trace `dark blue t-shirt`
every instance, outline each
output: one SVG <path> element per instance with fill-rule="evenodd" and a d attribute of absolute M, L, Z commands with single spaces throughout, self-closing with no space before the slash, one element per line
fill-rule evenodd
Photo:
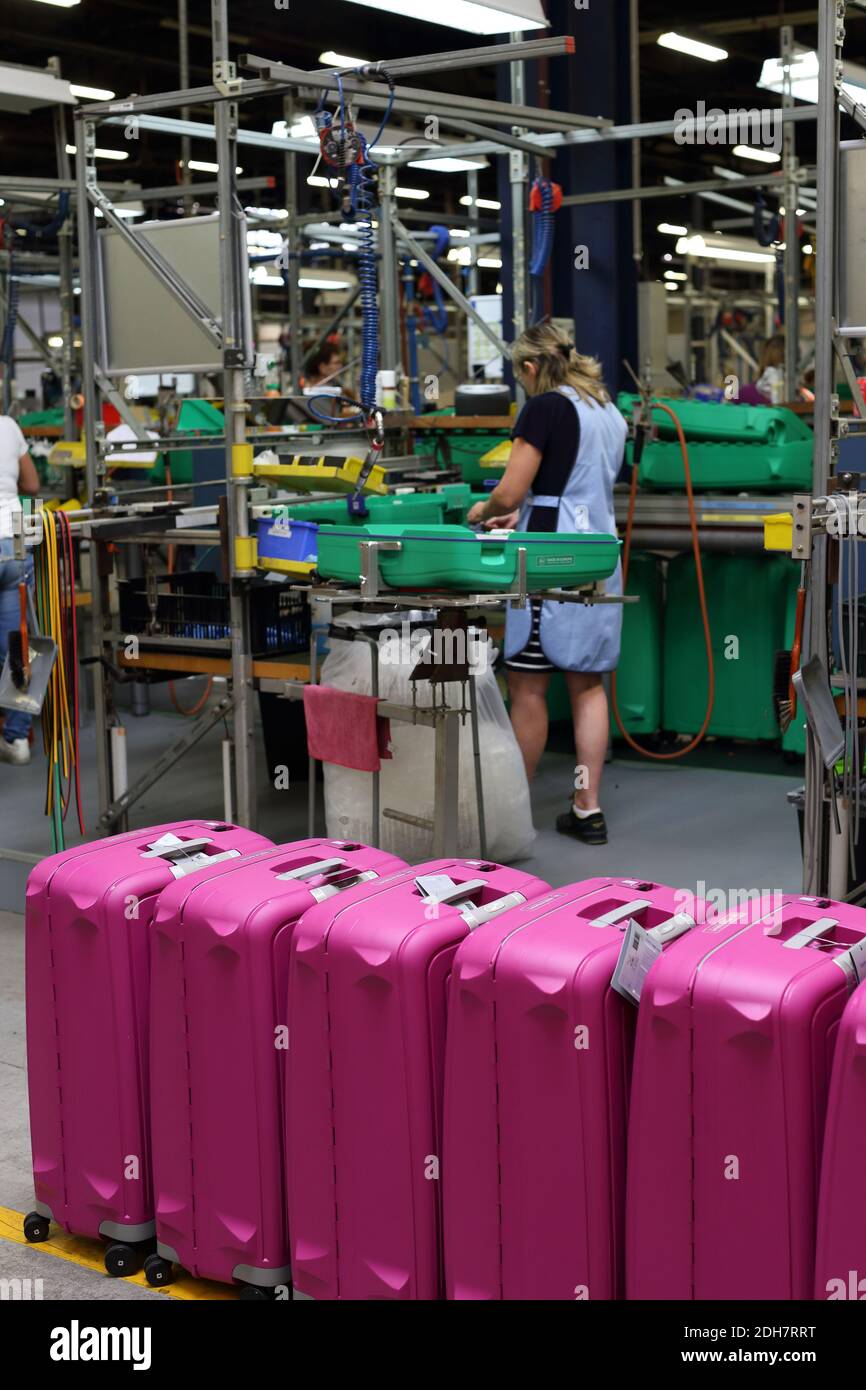
<path fill-rule="evenodd" d="M 542 459 L 532 487 L 533 494 L 560 497 L 565 489 L 577 455 L 580 436 L 579 416 L 571 399 L 555 389 L 529 398 L 523 407 L 512 431 L 512 439 L 520 437 L 541 452 Z M 536 507 L 531 511 L 526 528 L 531 531 L 556 531 L 557 511 L 551 507 Z"/>

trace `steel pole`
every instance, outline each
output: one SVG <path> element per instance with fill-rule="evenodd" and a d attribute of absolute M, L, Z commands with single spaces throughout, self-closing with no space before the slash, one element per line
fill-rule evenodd
<path fill-rule="evenodd" d="M 812 495 L 825 495 L 834 468 L 831 399 L 834 377 L 832 330 L 834 315 L 836 200 L 839 128 L 836 63 L 841 61 L 845 6 L 843 0 L 820 0 L 818 30 L 819 87 L 817 110 L 817 215 L 815 319 L 815 397 Z M 827 835 L 824 810 L 825 771 L 816 739 L 807 724 L 805 778 L 803 890 L 809 894 L 820 893 L 825 885 L 822 865 Z M 827 618 L 828 602 L 826 536 L 820 534 L 813 539 L 811 561 L 806 567 L 808 598 L 803 638 L 802 663 L 816 655 L 826 665 L 828 657 Z"/>
<path fill-rule="evenodd" d="M 785 242 L 784 263 L 785 399 L 791 401 L 795 399 L 799 369 L 799 312 L 800 252 L 796 213 L 798 205 L 799 191 L 797 176 L 796 136 L 794 123 L 788 122 L 783 126 L 783 164 L 785 176 Z M 794 51 L 794 32 L 792 26 L 784 25 L 781 30 L 781 55 L 784 77 L 783 108 L 792 109 L 794 100 L 791 91 L 791 63 Z"/>
<path fill-rule="evenodd" d="M 379 193 L 380 205 L 378 214 L 379 288 L 381 341 L 380 366 L 383 371 L 396 371 L 399 390 L 402 367 L 400 348 L 399 297 L 395 225 L 396 216 L 394 190 L 396 186 L 396 168 L 384 165 L 379 168 Z"/>
<path fill-rule="evenodd" d="M 302 320 L 302 292 L 299 284 L 301 269 L 300 255 L 302 239 L 299 233 L 298 215 L 299 211 L 298 194 L 297 154 L 289 150 L 284 157 L 284 173 L 286 206 L 288 217 L 286 236 L 288 297 L 290 340 L 289 347 L 290 391 L 300 392 L 303 367 Z M 295 103 L 293 94 L 288 94 L 283 100 L 283 115 L 289 129 L 294 116 Z M 294 265 L 291 258 L 295 252 L 299 255 Z"/>
<path fill-rule="evenodd" d="M 526 212 L 528 169 L 528 159 L 525 153 L 515 150 L 509 154 L 509 176 L 511 200 L 512 230 L 513 335 L 516 340 L 525 330 L 528 320 L 528 287 L 526 237 Z M 521 59 L 510 63 L 511 100 L 517 106 L 525 105 L 525 64 Z M 517 32 L 511 34 L 511 43 L 522 43 L 521 34 Z M 524 134 L 523 127 L 512 126 L 513 135 Z M 516 392 L 519 404 L 522 393 L 518 385 Z"/>
<path fill-rule="evenodd" d="M 250 567 L 248 488 L 252 480 L 245 444 L 245 325 L 242 296 L 245 290 L 241 280 L 246 262 L 246 247 L 241 243 L 243 222 L 235 188 L 237 102 L 217 102 L 215 112 L 219 191 L 219 206 L 225 443 L 229 545 L 231 652 L 236 784 L 236 812 L 239 823 L 253 829 L 256 823 L 254 696 L 251 649 L 249 579 L 254 571 Z M 212 24 L 214 81 L 231 81 L 228 52 L 227 0 L 212 0 Z"/>
<path fill-rule="evenodd" d="M 97 436 L 101 423 L 98 409 L 95 364 L 98 353 L 94 267 L 95 239 L 95 209 L 87 193 L 88 183 L 96 181 L 95 158 L 95 124 L 85 120 L 78 125 L 76 164 L 81 338 L 81 388 L 83 396 L 83 432 L 86 443 L 85 486 L 87 500 L 91 505 L 102 478 L 103 466 L 100 461 Z M 94 714 L 99 812 L 103 817 L 112 801 L 111 758 L 109 740 L 109 706 L 111 698 L 111 684 L 102 662 L 105 652 L 105 630 L 109 612 L 107 577 L 101 576 L 100 549 L 98 541 L 90 540 L 91 588 L 91 643 Z"/>

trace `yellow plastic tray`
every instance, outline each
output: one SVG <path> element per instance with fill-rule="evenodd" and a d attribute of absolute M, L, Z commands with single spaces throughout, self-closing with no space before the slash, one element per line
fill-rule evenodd
<path fill-rule="evenodd" d="M 297 491 L 329 491 L 347 493 L 355 490 L 365 461 L 358 457 L 326 456 L 314 458 L 306 456 L 295 456 L 289 464 L 253 463 L 253 476 L 273 478 L 292 483 Z M 363 486 L 363 493 L 384 494 L 387 492 L 385 469 L 377 463 L 372 469 Z"/>

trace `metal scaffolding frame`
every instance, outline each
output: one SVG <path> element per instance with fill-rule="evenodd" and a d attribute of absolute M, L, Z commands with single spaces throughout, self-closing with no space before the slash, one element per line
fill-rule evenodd
<path fill-rule="evenodd" d="M 213 85 L 89 105 L 76 112 L 76 186 L 79 226 L 86 489 L 89 503 L 98 499 L 105 475 L 105 447 L 99 404 L 100 393 L 116 398 L 108 373 L 100 370 L 96 288 L 96 212 L 114 230 L 218 345 L 222 356 L 231 608 L 231 701 L 234 726 L 235 816 L 252 829 L 256 822 L 253 680 L 250 633 L 250 580 L 255 572 L 249 494 L 254 478 L 252 445 L 245 418 L 246 362 L 243 333 L 242 289 L 246 254 L 236 172 L 238 144 L 251 143 L 278 150 L 284 155 L 290 232 L 298 226 L 295 157 L 311 150 L 305 142 L 238 129 L 238 103 L 261 96 L 279 97 L 283 114 L 290 119 L 299 93 L 320 93 L 335 85 L 334 70 L 308 72 L 247 55 L 238 62 L 258 75 L 240 78 L 228 50 L 227 0 L 212 0 Z M 216 141 L 222 308 L 218 321 L 157 251 L 116 215 L 109 189 L 98 182 L 95 159 L 97 124 L 131 121 L 184 136 L 210 134 Z M 512 128 L 536 127 L 547 132 L 605 131 L 610 121 L 502 102 L 468 102 L 461 96 L 397 86 L 394 93 L 402 109 L 438 116 L 444 125 L 458 125 L 483 137 L 490 153 L 517 155 L 524 163 L 530 153 L 543 157 L 544 148 L 520 137 Z M 384 105 L 382 78 L 419 75 L 428 71 L 509 62 L 519 93 L 523 58 L 572 54 L 573 40 L 543 37 L 369 65 L 343 73 L 343 91 L 370 106 Z M 98 525 L 90 530 L 93 551 L 92 652 L 100 813 L 103 825 L 119 821 L 126 807 L 113 798 L 110 731 L 113 721 L 108 571 Z M 376 158 L 380 169 L 379 245 L 383 368 L 400 366 L 397 238 L 426 264 L 427 254 L 396 216 L 393 193 L 397 168 L 413 157 L 413 151 Z M 499 351 L 505 346 L 436 265 L 437 278 L 463 311 L 472 316 Z M 176 107 L 182 109 L 211 104 L 214 126 L 152 114 Z M 300 302 L 297 294 L 289 300 L 293 327 L 300 325 Z M 521 263 L 525 260 L 525 241 L 518 233 L 514 246 Z M 297 350 L 291 363 L 295 387 L 301 363 Z"/>

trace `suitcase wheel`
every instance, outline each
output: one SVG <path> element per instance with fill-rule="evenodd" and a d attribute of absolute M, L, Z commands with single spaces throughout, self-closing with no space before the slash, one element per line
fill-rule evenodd
<path fill-rule="evenodd" d="M 255 1285 L 246 1284 L 241 1286 L 239 1294 L 240 1300 L 251 1301 L 275 1301 L 275 1294 L 273 1289 Z"/>
<path fill-rule="evenodd" d="M 138 1273 L 141 1267 L 141 1256 L 134 1246 L 119 1242 L 113 1242 L 105 1249 L 104 1262 L 107 1273 L 113 1277 L 127 1277 Z"/>
<path fill-rule="evenodd" d="M 30 1212 L 23 1219 L 23 1232 L 27 1241 L 33 1243 L 42 1242 L 48 1239 L 50 1223 L 47 1218 L 36 1212 Z"/>
<path fill-rule="evenodd" d="M 144 1274 L 149 1284 L 156 1287 L 171 1284 L 175 1278 L 174 1266 L 171 1262 L 166 1260 L 156 1253 L 151 1253 L 145 1259 L 143 1267 Z"/>

